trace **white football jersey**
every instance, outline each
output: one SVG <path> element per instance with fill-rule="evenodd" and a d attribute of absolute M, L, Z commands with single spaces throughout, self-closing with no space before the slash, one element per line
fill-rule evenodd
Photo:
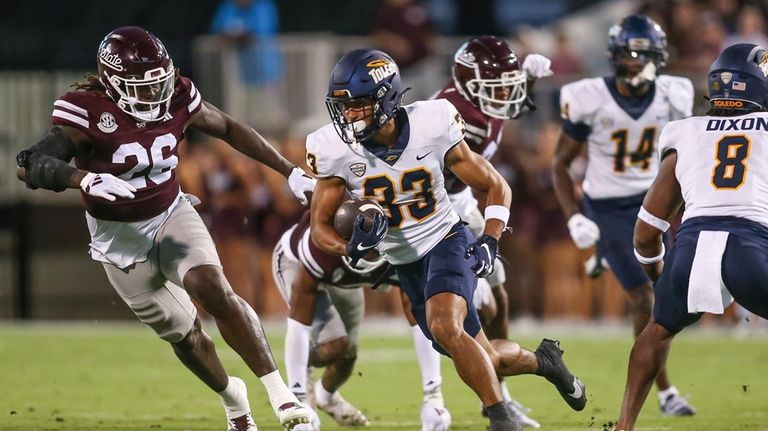
<path fill-rule="evenodd" d="M 658 160 L 655 146 L 659 133 L 667 122 L 688 117 L 692 114 L 693 88 L 691 81 L 686 78 L 661 75 L 655 81 L 653 98 L 649 105 L 635 118 L 624 109 L 625 100 L 609 88 L 604 78 L 589 78 L 562 86 L 560 100 L 562 118 L 574 124 L 586 125 L 591 129 L 587 138 L 588 163 L 583 186 L 585 194 L 594 199 L 616 198 L 635 195 L 647 191 L 656 175 L 658 168 Z"/>
<path fill-rule="evenodd" d="M 768 226 L 768 113 L 760 112 L 734 117 L 699 116 L 669 123 L 662 132 L 659 141 L 659 150 L 661 155 L 671 150 L 677 150 L 677 158 L 675 174 L 680 184 L 685 206 L 683 220 L 701 216 L 729 216 L 745 218 Z"/>
<path fill-rule="evenodd" d="M 377 247 L 390 263 L 399 265 L 416 261 L 432 249 L 460 219 L 448 199 L 443 173 L 446 153 L 464 138 L 464 121 L 455 108 L 449 101 L 440 99 L 413 103 L 404 107 L 408 120 L 408 126 L 401 136 L 407 133 L 409 137 L 404 147 L 396 145 L 380 158 L 359 143 L 347 144 L 340 139 L 331 123 L 308 135 L 306 143 L 308 164 L 319 178 L 338 177 L 344 180 L 348 190 L 356 197 L 377 200 L 389 217 L 389 231 L 382 243 Z"/>

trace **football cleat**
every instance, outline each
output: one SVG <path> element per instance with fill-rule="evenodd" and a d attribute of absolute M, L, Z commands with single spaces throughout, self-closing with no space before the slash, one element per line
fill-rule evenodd
<path fill-rule="evenodd" d="M 515 400 L 505 401 L 507 409 L 514 420 L 520 423 L 524 427 L 535 428 L 539 428 L 542 426 L 537 421 L 527 416 L 527 413 L 531 411 L 531 410 Z M 481 413 L 483 417 L 489 417 L 484 407 L 481 407 Z"/>
<path fill-rule="evenodd" d="M 296 427 L 301 424 L 311 424 L 311 414 L 309 409 L 298 403 L 294 402 L 289 402 L 280 406 L 277 411 L 278 419 L 286 431 L 290 431 L 294 430 L 299 431 L 304 430 L 306 431 L 312 429 L 307 427 L 297 428 Z"/>
<path fill-rule="evenodd" d="M 660 408 L 663 416 L 693 416 L 695 413 L 695 409 L 689 404 L 688 400 L 678 393 L 672 393 L 665 398 L 664 400 L 660 402 Z"/>
<path fill-rule="evenodd" d="M 228 426 L 227 431 L 259 431 L 254 421 L 250 412 L 246 414 L 235 418 L 228 418 L 227 422 Z"/>
<path fill-rule="evenodd" d="M 508 422 L 510 421 L 501 422 L 497 421 L 498 422 L 491 421 L 490 424 L 489 431 L 523 431 L 523 427 L 519 422 L 515 421 Z"/>
<path fill-rule="evenodd" d="M 421 405 L 420 417 L 422 425 L 421 431 L 448 431 L 450 427 L 452 419 L 450 412 L 440 403 L 436 401 L 428 400 Z"/>
<path fill-rule="evenodd" d="M 555 386 L 561 396 L 571 408 L 577 411 L 583 410 L 587 401 L 586 396 L 585 385 L 569 371 L 563 360 L 562 356 L 563 352 L 560 348 L 559 341 L 547 339 L 543 339 L 535 352 L 538 362 L 538 367 L 536 374 L 544 377 Z"/>
<path fill-rule="evenodd" d="M 333 418 L 339 425 L 346 426 L 369 426 L 370 423 L 367 417 L 358 409 L 342 397 L 337 390 L 332 396 L 327 404 L 322 404 L 319 399 L 316 399 L 317 407 Z"/>

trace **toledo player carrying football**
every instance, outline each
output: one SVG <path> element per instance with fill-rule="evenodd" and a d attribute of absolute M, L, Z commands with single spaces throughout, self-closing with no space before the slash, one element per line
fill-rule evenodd
<path fill-rule="evenodd" d="M 540 54 L 529 54 L 520 65 L 518 57 L 506 41 L 494 36 L 481 36 L 470 39 L 459 47 L 455 54 L 451 80 L 432 99 L 447 99 L 453 104 L 465 122 L 465 140 L 471 150 L 489 160 L 494 156 L 501 141 L 505 120 L 516 119 L 534 107 L 528 95 L 528 91 L 536 79 L 551 75 L 550 60 Z M 424 336 L 411 316 L 407 316 L 412 327 L 417 356 L 421 370 L 424 398 L 421 414 L 422 431 L 443 431 L 446 416 L 441 388 L 441 375 L 439 355 Z M 484 279 L 479 279 L 474 298 L 474 305 L 478 308 L 485 332 L 489 339 L 508 339 L 509 307 L 507 294 L 504 286 L 506 275 L 501 260 L 495 260 L 493 272 Z M 449 199 L 453 207 L 475 236 L 481 235 L 484 227 L 483 216 L 470 187 L 455 176 L 449 169 L 444 174 Z M 499 384 L 504 399 L 508 404 L 515 418 L 525 426 L 539 428 L 539 423 L 526 415 L 527 409 L 511 397 L 502 377 Z M 404 310 L 409 309 L 407 295 L 403 294 Z"/>
<path fill-rule="evenodd" d="M 709 68 L 708 85 L 710 109 L 708 114 L 669 123 L 659 137 L 660 168 L 657 177 L 646 195 L 636 221 L 634 235 L 635 255 L 655 284 L 655 302 L 652 320 L 635 341 L 630 358 L 625 395 L 616 430 L 632 431 L 655 375 L 662 369 L 675 334 L 698 320 L 705 313 L 721 314 L 734 299 L 747 310 L 768 319 L 768 267 L 765 263 L 768 250 L 768 153 L 762 145 L 768 145 L 768 50 L 753 44 L 738 44 L 726 48 Z M 683 203 L 686 209 L 672 249 L 664 262 L 665 250 L 661 237 Z"/>
<path fill-rule="evenodd" d="M 411 310 L 421 329 L 439 351 L 451 357 L 461 378 L 477 394 L 488 413 L 492 430 L 518 430 L 522 427 L 512 417 L 502 397 L 496 375 L 536 373 L 549 379 L 572 408 L 582 410 L 586 402 L 583 384 L 567 370 L 557 342 L 545 339 L 534 353 L 510 341 L 495 340 L 493 346 L 483 332 L 472 300 L 477 278 L 489 275 L 496 257 L 497 241 L 508 221 L 511 192 L 505 181 L 485 159 L 470 150 L 464 139 L 464 121 L 451 103 L 443 99 L 419 102 L 401 107 L 403 89 L 398 68 L 389 55 L 377 50 L 359 49 L 345 54 L 332 70 L 326 102 L 332 122 L 307 136 L 307 162 L 319 178 L 311 208 L 311 239 L 322 251 L 358 260 L 375 246 L 396 269 L 400 285 L 410 298 Z M 461 221 L 448 199 L 443 172 L 446 168 L 471 187 L 487 195 L 484 234 L 476 239 Z M 348 241 L 339 236 L 332 226 L 333 218 L 347 191 L 359 198 L 374 199 L 383 207 L 388 216 L 377 216 L 366 231 L 360 219 Z"/>
<path fill-rule="evenodd" d="M 691 116 L 694 89 L 687 78 L 656 74 L 668 58 L 666 36 L 659 25 L 645 15 L 628 16 L 610 28 L 608 48 L 615 76 L 586 79 L 565 85 L 561 91 L 561 110 L 563 124 L 553 163 L 553 181 L 556 194 L 567 219 L 571 236 L 578 248 L 585 249 L 597 244 L 597 255 L 605 259 L 628 296 L 633 318 L 634 336 L 638 335 L 649 321 L 653 304 L 653 291 L 651 282 L 634 258 L 632 251 L 632 232 L 634 221 L 643 199 L 658 170 L 658 157 L 654 149 L 657 136 L 667 122 Z M 694 410 L 669 382 L 666 371 L 662 370 L 657 379 L 661 411 L 665 415 L 683 416 L 694 414 Z M 579 211 L 573 182 L 567 170 L 587 143 L 588 161 L 583 187 L 585 216 Z"/>
<path fill-rule="evenodd" d="M 230 431 L 255 431 L 244 381 L 227 375 L 215 351 L 211 338 L 202 330 L 192 298 L 213 317 L 223 337 L 263 382 L 276 415 L 286 429 L 309 429 L 309 412 L 301 405 L 280 377 L 257 315 L 232 289 L 226 280 L 213 241 L 193 205 L 195 198 L 182 192 L 174 172 L 178 162 L 178 147 L 188 126 L 224 140 L 238 150 L 287 176 L 290 189 L 301 201 L 313 189 L 314 181 L 282 156 L 254 130 L 238 122 L 206 102 L 188 78 L 180 76 L 161 40 L 140 27 L 121 27 L 108 34 L 97 49 L 98 76 L 92 76 L 74 92 L 67 93 L 54 102 L 53 127 L 41 141 L 18 154 L 19 176 L 29 187 L 57 191 L 80 187 L 91 237 L 90 256 L 102 264 L 113 287 L 139 319 L 170 344 L 181 362 L 222 398 Z M 68 164 L 74 157 L 76 168 Z"/>

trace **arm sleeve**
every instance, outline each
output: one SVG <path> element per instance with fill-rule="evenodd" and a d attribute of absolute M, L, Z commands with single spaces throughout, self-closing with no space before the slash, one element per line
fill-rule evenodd
<path fill-rule="evenodd" d="M 306 141 L 306 158 L 307 164 L 313 172 L 317 178 L 326 178 L 335 177 L 344 178 L 340 168 L 342 168 L 340 160 L 328 151 L 329 145 L 324 145 L 322 137 L 322 131 L 317 131 L 308 135 Z"/>
<path fill-rule="evenodd" d="M 76 92 L 70 92 L 55 101 L 53 105 L 52 120 L 53 125 L 58 126 L 65 126 L 74 128 L 90 135 L 89 131 L 92 121 L 90 113 L 82 97 Z"/>
<path fill-rule="evenodd" d="M 185 77 L 180 77 L 179 92 L 181 99 L 179 103 L 186 105 L 186 111 L 189 117 L 193 116 L 201 109 L 202 99 L 201 93 L 199 91 L 190 79 Z"/>

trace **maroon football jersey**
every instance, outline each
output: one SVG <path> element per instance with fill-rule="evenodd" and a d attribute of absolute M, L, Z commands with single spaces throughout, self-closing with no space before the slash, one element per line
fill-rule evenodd
<path fill-rule="evenodd" d="M 446 99 L 454 105 L 465 121 L 465 140 L 472 151 L 477 153 L 489 160 L 496 152 L 501 139 L 504 120 L 493 118 L 486 115 L 477 107 L 461 95 L 453 83 L 449 83 L 432 98 L 437 99 Z M 467 186 L 453 174 L 449 169 L 444 172 L 446 188 L 449 194 L 453 194 L 463 191 Z"/>
<path fill-rule="evenodd" d="M 342 257 L 325 253 L 315 246 L 310 238 L 310 213 L 308 209 L 303 215 L 292 234 L 290 240 L 291 251 L 296 256 L 312 277 L 319 281 L 341 288 L 357 288 L 371 285 L 380 279 L 388 269 L 389 265 L 384 264 L 369 272 L 360 272 L 351 270 L 343 261 Z M 394 272 L 385 279 L 385 284 L 397 284 Z"/>
<path fill-rule="evenodd" d="M 76 91 L 67 93 L 54 102 L 53 125 L 73 127 L 85 133 L 91 139 L 92 147 L 89 153 L 75 157 L 75 163 L 78 168 L 96 173 L 109 173 L 129 182 L 137 189 L 134 199 L 118 198 L 113 202 L 81 192 L 81 196 L 88 214 L 98 219 L 130 222 L 148 219 L 161 213 L 171 205 L 179 193 L 179 185 L 174 172 L 178 162 L 178 146 L 184 137 L 185 123 L 201 109 L 201 95 L 189 79 L 182 77 L 177 83 L 170 105 L 162 120 L 142 123 L 124 112 L 107 96 L 101 91 Z"/>

